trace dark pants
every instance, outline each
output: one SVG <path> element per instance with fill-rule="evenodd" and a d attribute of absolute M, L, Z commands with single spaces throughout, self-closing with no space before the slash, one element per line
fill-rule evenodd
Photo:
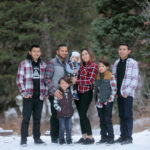
<path fill-rule="evenodd" d="M 120 120 L 120 124 L 121 138 L 126 139 L 132 139 L 133 122 L 133 113 L 132 109 L 133 103 L 133 97 L 129 96 L 127 98 L 119 97 L 117 101 L 118 103 L 119 116 Z"/>
<path fill-rule="evenodd" d="M 59 135 L 59 122 L 57 118 L 57 112 L 55 108 L 54 107 L 54 98 L 55 97 L 51 96 L 50 95 L 49 100 L 51 104 L 51 117 L 50 122 L 51 136 L 51 140 L 57 140 Z"/>
<path fill-rule="evenodd" d="M 79 101 L 75 101 L 78 112 L 79 113 L 80 121 L 81 130 L 82 134 L 92 135 L 92 132 L 90 123 L 88 118 L 87 117 L 87 112 L 90 104 L 92 100 L 92 96 L 93 96 L 92 90 L 89 91 L 84 93 L 79 93 Z"/>
<path fill-rule="evenodd" d="M 112 116 L 113 102 L 109 103 L 107 105 L 103 105 L 103 108 L 97 108 L 99 119 L 100 117 L 100 126 L 101 130 L 100 135 L 101 133 L 101 139 L 106 139 L 106 138 L 110 139 L 114 139 L 114 134 L 112 122 Z"/>
<path fill-rule="evenodd" d="M 72 126 L 72 122 L 71 117 L 60 117 L 58 118 L 59 122 L 59 140 L 64 140 L 64 133 L 66 130 L 66 140 L 70 140 L 71 138 Z"/>
<path fill-rule="evenodd" d="M 43 105 L 43 101 L 42 101 L 38 98 L 23 98 L 23 113 L 22 111 L 23 118 L 21 126 L 21 136 L 22 138 L 26 138 L 28 135 L 28 129 L 31 115 L 33 114 L 33 135 L 34 139 L 36 139 L 40 138 L 40 124 L 41 116 Z"/>

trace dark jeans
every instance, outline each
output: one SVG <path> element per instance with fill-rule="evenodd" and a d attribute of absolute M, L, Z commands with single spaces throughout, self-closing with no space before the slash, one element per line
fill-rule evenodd
<path fill-rule="evenodd" d="M 129 96 L 126 98 L 120 97 L 117 99 L 118 105 L 119 114 L 120 122 L 120 128 L 121 134 L 120 136 L 124 139 L 132 139 L 133 122 L 133 113 L 132 109 L 133 103 L 133 97 Z"/>
<path fill-rule="evenodd" d="M 54 107 L 54 98 L 55 97 L 51 96 L 50 95 L 49 100 L 51 104 L 51 117 L 50 122 L 51 136 L 51 140 L 57 140 L 59 135 L 59 122 L 57 118 L 57 112 L 55 108 Z"/>
<path fill-rule="evenodd" d="M 92 96 L 93 96 L 92 90 L 89 91 L 84 93 L 80 93 L 78 94 L 79 98 L 79 101 L 75 101 L 76 106 L 79 114 L 80 119 L 80 123 L 81 129 L 82 134 L 92 135 L 92 132 L 90 123 L 88 118 L 87 117 L 87 112 L 90 104 L 92 100 Z"/>
<path fill-rule="evenodd" d="M 70 140 L 71 138 L 72 126 L 72 122 L 71 117 L 60 117 L 58 118 L 59 122 L 59 140 L 63 140 L 64 138 L 64 133 L 66 130 L 66 140 Z"/>
<path fill-rule="evenodd" d="M 113 102 L 110 103 L 106 104 L 108 105 L 103 105 L 103 108 L 97 108 L 99 119 L 100 117 L 100 126 L 101 130 L 100 135 L 101 133 L 101 139 L 107 139 L 105 138 L 114 139 L 114 134 L 112 122 L 112 116 Z"/>
<path fill-rule="evenodd" d="M 33 135 L 34 139 L 36 139 L 40 138 L 40 124 L 41 116 L 43 105 L 43 101 L 38 98 L 23 98 L 23 113 L 22 111 L 23 118 L 21 126 L 21 136 L 22 138 L 26 138 L 28 135 L 28 129 L 31 115 L 33 114 Z"/>

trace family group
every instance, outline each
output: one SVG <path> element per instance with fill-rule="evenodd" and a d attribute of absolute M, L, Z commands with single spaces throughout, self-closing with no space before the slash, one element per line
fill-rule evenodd
<path fill-rule="evenodd" d="M 41 58 L 42 51 L 39 45 L 32 45 L 27 54 L 27 58 L 20 63 L 17 74 L 16 82 L 23 99 L 23 104 L 21 130 L 21 145 L 27 144 L 28 130 L 31 114 L 33 118 L 33 136 L 35 144 L 43 144 L 44 142 L 40 137 L 40 123 L 43 104 L 44 100 L 48 98 L 50 102 L 51 112 L 50 124 L 51 138 L 51 143 L 68 144 L 72 144 L 72 119 L 75 107 L 79 115 L 82 136 L 76 143 L 87 145 L 95 143 L 92 133 L 91 125 L 88 117 L 87 112 L 92 101 L 94 99 L 100 121 L 100 140 L 96 143 L 100 144 L 102 143 L 115 144 L 113 143 L 129 144 L 133 142 L 132 134 L 133 126 L 133 100 L 138 82 L 138 78 L 139 70 L 137 61 L 130 56 L 131 51 L 127 43 L 121 43 L 118 47 L 118 52 L 119 56 L 111 67 L 107 60 L 101 59 L 96 63 L 93 53 L 88 48 L 84 48 L 79 51 L 74 50 L 69 53 L 67 44 L 59 44 L 56 50 L 56 57 L 52 59 L 46 64 Z M 119 138 L 115 139 L 112 121 L 112 115 L 113 105 L 115 98 L 117 102 L 120 122 L 120 131 L 121 133 Z M 109 68 L 112 67 L 112 72 Z"/>

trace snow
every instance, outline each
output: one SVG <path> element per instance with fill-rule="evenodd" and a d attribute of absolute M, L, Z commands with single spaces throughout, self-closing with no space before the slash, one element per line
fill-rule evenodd
<path fill-rule="evenodd" d="M 15 109 L 16 108 L 8 108 L 8 110 L 4 112 L 4 115 L 7 121 L 10 117 L 18 117 L 17 113 Z"/>
<path fill-rule="evenodd" d="M 22 101 L 23 99 L 21 95 L 17 95 L 16 98 L 18 101 Z"/>
<path fill-rule="evenodd" d="M 51 143 L 50 138 L 49 136 L 41 136 L 41 139 L 46 142 L 46 145 L 35 145 L 32 136 L 28 137 L 28 142 L 27 147 L 22 147 L 20 144 L 20 136 L 18 135 L 4 136 L 0 136 L 0 146 L 2 150 L 10 150 L 8 149 L 15 150 L 45 150 L 49 149 L 54 150 L 92 150 L 130 150 L 150 150 L 150 132 L 149 130 L 145 130 L 145 131 L 138 133 L 133 134 L 133 144 L 124 145 L 116 144 L 109 145 L 103 144 L 95 145 L 97 144 L 87 145 L 76 144 L 68 145 L 63 145 L 55 144 Z M 95 129 L 93 131 L 93 135 L 95 139 L 96 142 L 99 141 L 99 130 Z M 72 137 L 74 142 L 78 140 L 81 137 L 78 135 L 73 135 Z M 115 138 L 117 138 L 120 136 L 118 135 L 117 134 Z M 115 129 L 119 128 L 116 125 Z"/>
<path fill-rule="evenodd" d="M 41 139 L 46 142 L 46 145 L 35 145 L 32 136 L 28 137 L 27 147 L 22 147 L 20 144 L 20 135 L 15 134 L 7 136 L 0 136 L 0 148 L 3 150 L 10 150 L 8 149 L 15 150 L 45 150 L 49 149 L 54 150 L 100 150 L 150 150 L 150 132 L 149 128 L 150 118 L 142 118 L 134 121 L 134 126 L 138 126 L 139 127 L 143 126 L 147 130 L 138 133 L 134 133 L 133 136 L 133 144 L 124 145 L 116 144 L 109 145 L 103 144 L 95 145 L 97 144 L 88 145 L 74 144 L 70 145 L 66 145 L 52 144 L 49 135 L 49 130 L 44 133 L 46 134 L 41 136 Z M 73 134 L 72 139 L 73 137 L 73 142 L 77 141 L 81 136 L 80 133 L 80 126 L 78 120 L 78 113 L 75 112 L 75 113 L 72 120 L 73 122 L 73 130 L 75 134 Z M 50 104 L 48 100 L 47 99 L 43 106 L 43 111 L 42 116 L 43 120 L 44 120 L 48 119 L 44 117 L 47 113 L 47 108 L 48 110 L 48 114 L 50 114 Z M 97 143 L 100 139 L 100 129 L 96 129 L 96 127 L 93 127 L 93 137 Z M 5 117 L 9 119 L 9 117 L 13 116 L 17 117 L 16 112 L 14 109 L 9 108 L 7 112 L 5 112 Z M 120 134 L 119 125 L 114 125 L 115 140 L 116 139 L 118 138 Z M 17 103 L 20 109 L 21 112 L 22 110 L 22 98 L 19 94 L 16 98 L 17 99 Z M 11 130 L 4 130 L 7 132 L 11 132 Z M 0 132 L 3 132 L 3 129 L 0 128 Z"/>
<path fill-rule="evenodd" d="M 3 132 L 8 133 L 13 133 L 13 130 L 3 130 L 1 127 L 0 129 L 0 133 L 5 133 Z"/>
<path fill-rule="evenodd" d="M 22 107 L 23 103 L 22 105 L 23 99 L 24 98 L 20 95 L 17 95 L 16 98 L 16 103 L 19 107 L 20 112 L 22 112 L 23 106 Z"/>
<path fill-rule="evenodd" d="M 144 122 L 146 124 L 150 123 L 150 118 L 141 118 L 136 120 L 135 119 L 134 124 L 137 124 L 141 126 L 142 126 Z"/>

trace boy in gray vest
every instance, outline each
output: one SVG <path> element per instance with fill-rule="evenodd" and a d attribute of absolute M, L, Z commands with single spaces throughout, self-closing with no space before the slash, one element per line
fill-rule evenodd
<path fill-rule="evenodd" d="M 115 78 L 109 70 L 109 63 L 103 60 L 100 60 L 98 65 L 99 69 L 99 72 L 96 78 L 95 83 L 94 94 L 94 98 L 96 102 L 97 112 L 98 110 L 98 115 L 100 119 L 100 123 L 101 133 L 100 131 L 101 136 L 101 140 L 98 142 L 99 144 L 104 143 L 113 144 L 114 142 L 114 134 L 112 122 L 112 116 L 113 102 L 115 97 L 116 91 L 116 83 Z"/>

